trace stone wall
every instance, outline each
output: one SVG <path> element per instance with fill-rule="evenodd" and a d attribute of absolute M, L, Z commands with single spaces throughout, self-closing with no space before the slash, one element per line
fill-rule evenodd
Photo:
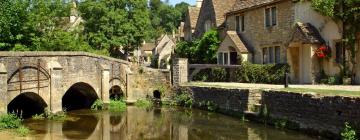
<path fill-rule="evenodd" d="M 266 47 L 281 46 L 281 62 L 286 62 L 286 48 L 292 32 L 294 23 L 294 5 L 292 1 L 288 0 L 288 1 L 279 2 L 268 6 L 276 6 L 277 10 L 277 25 L 272 27 L 265 27 L 264 15 L 265 13 L 265 6 L 251 10 L 249 10 L 243 13 L 245 17 L 245 31 L 240 34 L 242 38 L 247 44 L 254 52 L 254 63 L 263 63 L 262 56 L 262 48 Z M 227 19 L 228 30 L 236 31 L 236 20 L 235 15 L 229 15 Z"/>
<path fill-rule="evenodd" d="M 194 100 L 193 106 L 203 108 L 198 104 L 210 101 L 219 107 L 218 112 L 220 112 L 231 115 L 245 114 L 245 116 L 250 116 L 249 120 L 254 120 L 263 122 L 266 119 L 269 124 L 274 124 L 279 120 L 285 120 L 287 123 L 287 128 L 300 130 L 310 134 L 323 136 L 334 139 L 339 137 L 340 133 L 344 128 L 344 123 L 347 122 L 360 134 L 360 97 L 349 97 L 331 96 L 319 97 L 309 94 L 304 94 L 279 91 L 264 91 L 244 89 L 233 89 L 208 87 L 182 86 L 177 89 L 177 93 L 186 93 L 191 94 Z M 264 112 L 268 112 L 265 115 Z"/>
<path fill-rule="evenodd" d="M 172 74 L 172 85 L 177 86 L 182 85 L 180 84 L 187 83 L 189 81 L 188 78 L 188 59 L 184 58 L 175 58 L 177 59 L 173 59 Z"/>
<path fill-rule="evenodd" d="M 319 97 L 309 94 L 305 94 L 293 93 L 277 91 L 264 91 L 262 95 L 262 106 L 266 105 L 269 115 L 273 118 L 279 118 L 294 122 L 299 124 L 300 129 L 316 131 L 322 135 L 335 134 L 339 134 L 343 130 L 345 122 L 349 122 L 351 125 L 353 127 L 360 132 L 360 107 L 360 97 L 343 97 L 337 96 Z"/>
<path fill-rule="evenodd" d="M 152 69 L 148 68 L 143 68 L 143 72 L 134 71 L 134 73 L 130 74 L 128 74 L 127 78 L 128 84 L 127 91 L 132 94 L 127 94 L 127 99 L 130 101 L 134 101 L 138 99 L 149 97 L 153 97 L 153 92 L 156 90 L 160 90 L 160 88 L 169 89 L 170 89 L 170 72 L 167 70 Z M 167 97 L 169 93 L 168 92 L 166 93 L 162 93 L 163 97 Z"/>

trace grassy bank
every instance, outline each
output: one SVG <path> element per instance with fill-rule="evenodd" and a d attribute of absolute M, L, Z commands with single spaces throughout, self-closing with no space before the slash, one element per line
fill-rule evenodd
<path fill-rule="evenodd" d="M 300 93 L 313 93 L 318 94 L 322 96 L 341 96 L 356 97 L 360 97 L 360 91 L 353 91 L 337 90 L 320 89 L 316 89 L 300 88 L 282 88 L 284 89 L 279 89 L 280 91 L 284 91 Z"/>
<path fill-rule="evenodd" d="M 30 130 L 26 127 L 22 125 L 22 119 L 13 114 L 2 114 L 4 115 L 0 115 L 0 131 L 4 131 L 3 130 L 14 132 L 16 135 L 21 136 L 25 136 L 29 134 L 30 132 Z"/>

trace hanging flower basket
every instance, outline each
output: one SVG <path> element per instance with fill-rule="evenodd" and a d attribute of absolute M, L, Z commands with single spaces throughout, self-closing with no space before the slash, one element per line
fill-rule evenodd
<path fill-rule="evenodd" d="M 317 57 L 321 59 L 326 58 L 330 58 L 331 56 L 331 52 L 330 47 L 327 46 L 323 44 L 323 45 L 320 46 L 316 51 L 316 53 Z"/>

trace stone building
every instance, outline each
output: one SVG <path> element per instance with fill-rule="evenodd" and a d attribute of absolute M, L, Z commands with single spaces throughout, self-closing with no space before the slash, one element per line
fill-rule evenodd
<path fill-rule="evenodd" d="M 229 12 L 234 4 L 236 0 L 206 0 L 202 2 L 202 5 L 199 12 L 198 20 L 197 20 L 193 37 L 198 38 L 199 38 L 207 31 L 213 28 L 218 30 L 220 34 L 220 38 L 224 38 L 225 34 L 226 34 L 225 25 L 225 13 Z"/>
<path fill-rule="evenodd" d="M 185 17 L 184 22 L 183 30 L 184 40 L 186 41 L 190 41 L 192 40 L 198 18 L 200 10 L 201 4 L 198 4 L 197 7 L 188 7 Z"/>
<path fill-rule="evenodd" d="M 172 54 L 174 49 L 176 46 L 175 38 L 167 35 L 163 35 L 157 42 L 156 47 L 152 50 L 153 56 L 153 62 L 151 63 L 157 63 L 154 65 L 158 67 L 157 68 L 165 69 L 169 69 L 170 67 L 169 63 L 171 58 L 171 54 Z M 155 60 L 157 61 L 154 61 Z"/>
<path fill-rule="evenodd" d="M 150 65 L 151 63 L 151 59 L 153 55 L 153 51 L 152 51 L 155 47 L 155 43 L 148 43 L 144 42 L 142 45 L 141 50 L 140 48 L 141 52 L 141 56 L 144 64 L 146 65 Z"/>
<path fill-rule="evenodd" d="M 227 58 L 229 64 L 237 59 L 247 60 L 251 62 L 259 64 L 280 63 L 288 63 L 291 68 L 291 79 L 293 83 L 297 83 L 308 84 L 315 83 L 315 79 L 318 78 L 320 71 L 324 71 L 326 75 L 334 76 L 340 73 L 340 66 L 343 62 L 344 54 L 345 49 L 341 46 L 342 32 L 342 23 L 337 22 L 328 17 L 322 15 L 312 9 L 310 1 L 276 0 L 237 0 L 230 11 L 226 13 L 226 22 L 225 26 L 227 31 L 223 41 L 219 50 L 218 59 L 220 64 L 223 64 Z M 320 46 L 326 48 L 326 58 L 322 58 L 318 54 Z M 232 37 L 228 33 L 237 33 L 238 37 Z M 246 48 L 246 51 L 235 48 Z M 240 55 L 249 52 L 246 56 Z M 360 81 L 358 75 L 358 82 Z M 198 25 L 201 20 L 199 19 Z"/>

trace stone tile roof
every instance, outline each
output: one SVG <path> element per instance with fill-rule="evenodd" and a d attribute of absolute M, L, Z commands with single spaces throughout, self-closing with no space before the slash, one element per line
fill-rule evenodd
<path fill-rule="evenodd" d="M 141 50 L 144 51 L 152 51 L 155 47 L 155 43 L 144 43 L 146 44 L 142 44 Z"/>
<path fill-rule="evenodd" d="M 305 43 L 310 43 L 321 44 L 325 43 L 324 39 L 321 36 L 319 32 L 314 26 L 309 23 L 305 23 L 297 22 L 296 24 L 296 28 L 295 30 L 291 41 L 297 41 Z"/>
<path fill-rule="evenodd" d="M 193 7 L 189 6 L 188 8 L 188 12 L 190 19 L 191 29 L 195 29 L 196 27 L 196 26 L 198 19 L 200 11 L 200 8 L 196 7 Z"/>
<path fill-rule="evenodd" d="M 242 40 L 241 40 L 239 36 L 236 32 L 237 31 L 227 31 L 227 36 L 229 36 L 231 40 L 232 40 L 235 45 L 237 49 L 238 50 L 242 53 L 247 53 L 249 52 Z"/>
<path fill-rule="evenodd" d="M 233 6 L 230 12 L 241 11 L 248 9 L 259 7 L 263 6 L 264 5 L 277 2 L 282 1 L 284 0 L 237 0 Z"/>
<path fill-rule="evenodd" d="M 225 20 L 225 14 L 230 11 L 237 0 L 210 0 L 212 1 L 215 13 L 216 22 L 216 26 L 218 27 L 223 25 Z"/>

